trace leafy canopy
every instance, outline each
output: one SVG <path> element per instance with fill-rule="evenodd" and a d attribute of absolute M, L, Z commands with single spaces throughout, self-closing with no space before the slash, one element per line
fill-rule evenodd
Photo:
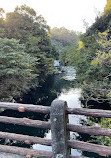
<path fill-rule="evenodd" d="M 37 75 L 38 74 L 34 74 L 34 67 L 37 61 L 35 58 L 30 56 L 30 54 L 25 53 L 24 50 L 24 46 L 23 44 L 19 44 L 19 41 L 14 39 L 10 39 L 4 38 L 5 39 L 0 39 L 0 77 L 0 98 L 6 98 L 10 96 L 15 96 L 19 95 L 24 91 L 25 91 L 30 88 L 31 82 L 31 80 L 35 78 Z"/>

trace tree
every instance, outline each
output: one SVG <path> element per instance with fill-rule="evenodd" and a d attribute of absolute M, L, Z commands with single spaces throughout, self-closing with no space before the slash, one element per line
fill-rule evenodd
<path fill-rule="evenodd" d="M 81 35 L 79 44 L 75 55 L 74 56 L 73 62 L 76 67 L 77 78 L 82 84 L 82 92 L 83 100 L 87 102 L 93 100 L 93 101 L 101 103 L 106 102 L 111 103 L 111 90 L 110 92 L 111 86 L 111 26 L 110 28 L 111 20 L 111 14 L 110 10 L 106 12 L 101 16 L 101 17 L 97 19 L 95 23 L 88 29 L 87 30 L 85 34 Z"/>
<path fill-rule="evenodd" d="M 82 38 L 81 38 L 83 42 L 82 44 L 82 48 L 80 45 L 80 50 L 78 46 L 78 50 L 75 56 L 75 64 L 77 72 L 77 78 L 81 83 L 82 81 L 82 88 L 83 92 L 82 93 L 83 97 L 86 102 L 86 103 L 91 100 L 98 102 L 103 102 L 108 101 L 110 104 L 111 100 L 111 90 L 110 92 L 111 86 L 111 44 L 110 40 L 111 38 L 109 35 L 109 31 L 104 31 L 106 32 L 95 34 L 97 35 L 82 36 Z"/>
<path fill-rule="evenodd" d="M 19 42 L 22 44 L 24 44 L 25 48 L 25 52 L 36 58 L 38 58 L 38 63 L 37 61 L 35 72 L 40 75 L 40 79 L 44 80 L 48 74 L 53 73 L 53 62 L 57 55 L 57 53 L 54 47 L 51 42 L 51 40 L 49 36 L 49 28 L 46 23 L 43 17 L 41 16 L 37 16 L 35 10 L 25 5 L 20 6 L 22 7 L 16 7 L 14 12 L 8 13 L 6 15 L 6 19 L 4 25 L 4 35 L 1 37 L 10 38 L 8 39 L 14 38 L 21 41 Z"/>
<path fill-rule="evenodd" d="M 75 52 L 75 49 L 79 40 L 79 33 L 75 32 L 76 31 L 71 31 L 67 29 L 64 27 L 60 28 L 53 28 L 51 31 L 51 38 L 53 45 L 55 45 L 56 48 L 59 53 L 59 58 L 58 58 L 60 61 L 62 65 L 66 65 L 69 64 L 70 66 L 71 62 L 70 57 L 71 57 L 73 53 L 71 52 Z"/>
<path fill-rule="evenodd" d="M 4 99 L 12 97 L 10 98 L 12 98 L 20 96 L 22 93 L 29 89 L 32 85 L 31 81 L 36 77 L 37 77 L 37 74 L 34 74 L 34 68 L 36 64 L 37 60 L 33 57 L 29 56 L 31 55 L 24 52 L 25 48 L 23 44 L 19 44 L 19 41 L 14 39 L 10 39 L 4 38 L 0 39 L 0 99 L 4 100 Z"/>
<path fill-rule="evenodd" d="M 107 3 L 104 9 L 104 11 L 105 13 L 110 10 L 111 10 L 111 1 L 109 0 L 107 0 Z"/>
<path fill-rule="evenodd" d="M 96 78 L 95 80 L 98 81 L 102 82 L 100 86 L 104 88 L 101 88 L 101 93 L 100 92 L 98 94 L 100 95 L 98 96 L 104 99 L 103 100 L 107 98 L 109 101 L 110 103 L 111 101 L 111 94 L 110 96 L 111 92 L 111 39 L 110 41 L 111 37 L 109 39 L 108 31 L 104 31 L 106 32 L 100 33 L 98 34 L 99 38 L 97 41 L 99 43 L 100 47 L 101 48 L 97 51 L 96 56 L 91 62 L 91 65 L 95 68 L 93 69 L 99 70 L 95 72 Z M 100 93 L 101 94 L 102 94 L 101 96 Z"/>
<path fill-rule="evenodd" d="M 77 33 L 78 32 L 72 31 L 71 31 L 65 28 L 66 27 L 63 27 L 59 28 L 53 28 L 51 31 L 51 39 L 54 40 L 58 41 L 58 42 L 62 43 L 63 47 L 71 45 L 77 45 L 75 44 L 79 41 L 79 37 Z"/>

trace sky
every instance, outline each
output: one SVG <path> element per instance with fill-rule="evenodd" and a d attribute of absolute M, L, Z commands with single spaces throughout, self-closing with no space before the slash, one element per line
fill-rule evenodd
<path fill-rule="evenodd" d="M 104 8 L 106 4 L 107 0 L 0 0 L 0 8 L 2 8 L 6 11 L 4 12 L 9 12 L 14 11 L 14 9 L 17 5 L 19 6 L 23 4 L 25 4 L 29 6 L 34 9 L 37 13 L 37 15 L 41 15 L 40 14 L 44 17 L 47 22 L 47 23 L 51 28 L 56 27 L 60 28 L 61 27 L 66 27 L 67 29 L 81 32 L 85 32 L 85 25 L 83 24 L 87 23 L 89 26 L 94 22 L 97 15 L 98 13 L 98 15 L 104 11 Z"/>

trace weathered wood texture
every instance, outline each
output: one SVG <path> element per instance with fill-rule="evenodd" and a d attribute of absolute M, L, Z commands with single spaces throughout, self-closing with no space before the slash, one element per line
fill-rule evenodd
<path fill-rule="evenodd" d="M 12 146 L 0 145 L 0 158 L 33 158 L 31 157 L 36 158 L 52 158 L 52 152 L 39 151 L 37 150 L 23 148 L 17 147 Z M 77 156 L 72 156 L 71 154 L 70 158 L 87 158 L 89 157 Z"/>
<path fill-rule="evenodd" d="M 0 133 L 0 138 L 6 138 L 4 139 L 14 140 L 19 142 L 23 142 L 27 144 L 39 144 L 44 145 L 51 146 L 51 139 L 47 139 L 43 138 L 30 136 L 18 134 L 13 133 L 1 132 Z"/>
<path fill-rule="evenodd" d="M 25 111 L 27 111 L 40 113 L 49 114 L 50 112 L 50 107 L 48 106 L 36 105 L 28 104 L 12 103 L 4 102 L 0 102 L 0 108 L 3 108 L 4 110 L 6 109 L 17 110 L 21 112 L 22 112 L 22 110 L 19 109 L 22 108 L 23 108 L 23 113 Z M 107 110 L 90 109 L 84 108 L 67 108 L 66 110 L 68 114 L 84 115 L 89 116 L 100 117 L 104 117 L 111 118 L 111 111 Z"/>
<path fill-rule="evenodd" d="M 109 110 L 102 110 L 94 109 L 80 108 L 67 108 L 66 110 L 68 114 L 84 115 L 87 116 L 100 117 L 102 117 L 111 118 L 111 111 Z"/>
<path fill-rule="evenodd" d="M 93 126 L 82 126 L 70 124 L 67 124 L 67 130 L 70 131 L 81 133 L 83 133 L 91 135 L 96 135 L 107 136 L 111 137 L 111 129 L 104 128 Z"/>
<path fill-rule="evenodd" d="M 33 120 L 26 118 L 17 118 L 2 116 L 0 116 L 0 122 L 9 124 L 13 124 L 27 126 L 39 128 L 43 128 L 50 129 L 50 123 L 45 121 Z"/>
<path fill-rule="evenodd" d="M 18 155 L 25 156 L 29 158 L 35 157 L 40 158 L 51 158 L 52 156 L 52 152 L 48 152 L 36 150 L 23 148 L 19 147 L 9 146 L 4 145 L 0 145 L 0 152 L 9 153 L 17 154 Z"/>
<path fill-rule="evenodd" d="M 22 112 L 27 111 L 40 113 L 49 114 L 50 112 L 50 107 L 48 106 L 37 105 L 29 104 L 12 103 L 5 102 L 0 102 L 0 108 L 5 109 L 3 110 L 7 109 L 16 110 Z M 101 110 L 95 109 L 79 108 L 67 108 L 66 110 L 68 114 L 84 115 L 88 116 L 101 117 L 111 118 L 111 111 L 109 110 Z"/>
<path fill-rule="evenodd" d="M 85 151 L 96 153 L 102 156 L 111 156 L 111 147 L 100 145 L 89 143 L 84 142 L 75 140 L 69 140 L 68 143 L 69 147 L 71 148 L 80 150 Z"/>
<path fill-rule="evenodd" d="M 6 153 L 0 152 L 0 158 L 26 158 L 26 156 L 16 155 L 18 154 Z"/>
<path fill-rule="evenodd" d="M 50 129 L 50 122 L 36 120 L 32 120 L 27 118 L 16 118 L 10 117 L 0 116 L 0 122 L 4 123 L 13 124 L 27 126 L 39 128 L 45 128 Z M 75 125 L 69 124 L 67 124 L 67 130 L 70 131 L 81 133 L 85 133 L 91 135 L 96 135 L 107 136 L 111 137 L 111 129 L 104 128 L 98 127 L 82 126 Z"/>
<path fill-rule="evenodd" d="M 78 156 L 72 156 L 71 154 L 70 158 L 88 158 L 90 157 Z"/>
<path fill-rule="evenodd" d="M 0 152 L 0 158 L 25 158 L 29 158 L 29 154 L 27 157 L 26 156 L 16 155 L 18 154 L 6 153 Z M 77 156 L 70 156 L 70 158 L 87 158 L 89 157 Z M 36 158 L 38 157 L 34 157 L 32 158 Z M 39 156 L 38 158 L 40 158 Z M 48 156 L 47 158 L 49 158 Z M 45 156 L 45 158 L 46 158 L 46 157 Z"/>
<path fill-rule="evenodd" d="M 33 112 L 41 113 L 48 114 L 50 113 L 50 107 L 46 106 L 38 105 L 26 104 L 12 103 L 4 102 L 0 102 L 0 108 L 1 108 L 5 110 L 5 109 L 16 110 L 22 112 L 26 111 Z"/>
<path fill-rule="evenodd" d="M 54 116 L 56 116 L 56 121 L 52 119 L 52 125 L 54 121 L 55 122 L 60 125 L 61 128 L 64 123 L 64 119 L 66 123 L 66 119 L 65 116 L 68 114 L 83 115 L 97 117 L 102 117 L 111 118 L 111 111 L 107 110 L 88 109 L 84 108 L 68 108 L 64 109 L 62 115 L 60 109 L 58 112 L 58 106 L 54 107 L 52 111 L 51 111 L 51 108 L 47 106 L 35 105 L 12 103 L 8 103 L 0 102 L 0 109 L 1 111 L 7 109 L 16 110 L 20 112 L 24 112 L 26 111 L 30 112 L 34 112 L 46 114 L 50 114 L 51 112 Z M 84 151 L 93 152 L 98 154 L 102 156 L 111 156 L 111 147 L 88 143 L 80 141 L 74 140 L 68 140 L 68 142 L 67 139 L 63 142 L 67 141 L 68 143 L 68 147 Z M 24 158 L 25 155 L 29 156 L 41 158 L 51 158 L 52 156 L 52 152 L 39 151 L 35 150 L 22 148 L 9 146 L 4 145 L 0 145 L 0 152 L 16 154 L 21 156 Z M 49 122 L 36 120 L 32 120 L 27 118 L 17 118 L 2 116 L 0 116 L 0 122 L 10 124 L 14 124 L 18 125 L 27 126 L 38 128 L 43 128 L 50 129 L 51 127 L 51 123 Z M 52 143 L 50 139 L 49 140 L 41 138 L 31 136 L 27 136 L 10 133 L 2 132 L 0 132 L 0 138 L 4 138 L 19 141 L 24 142 L 27 144 L 34 144 L 34 143 L 51 146 Z M 84 133 L 92 135 L 98 135 L 107 136 L 111 137 L 111 129 L 109 129 L 98 127 L 90 127 L 74 125 L 68 123 L 66 126 L 68 131 L 71 131 L 80 133 Z M 61 123 L 59 123 L 56 113 L 61 115 L 63 119 Z M 85 158 L 87 157 L 77 156 L 68 156 L 71 158 Z M 58 102 L 57 100 L 56 105 L 57 105 L 61 102 L 60 101 Z M 57 129 L 55 133 L 60 133 Z M 62 103 L 59 107 L 61 108 Z M 55 113 L 52 113 L 52 112 L 53 110 Z M 63 127 L 61 130 L 64 129 Z M 56 142 L 57 143 L 60 141 Z"/>

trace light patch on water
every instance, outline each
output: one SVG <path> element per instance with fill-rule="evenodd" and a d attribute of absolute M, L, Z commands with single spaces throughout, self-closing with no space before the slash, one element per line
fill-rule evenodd
<path fill-rule="evenodd" d="M 52 147 L 51 146 L 47 146 L 38 144 L 34 144 L 33 146 L 32 144 L 32 148 L 36 150 L 50 151 L 52 151 Z M 44 138 L 49 139 L 51 139 L 51 131 L 49 129 L 48 134 L 47 132 Z"/>
<path fill-rule="evenodd" d="M 58 100 L 63 100 L 67 102 L 67 106 L 70 108 L 81 108 L 82 106 L 82 105 L 79 99 L 81 96 L 81 89 L 75 88 L 76 89 L 72 88 L 67 91 L 63 90 L 58 98 Z M 75 124 L 76 125 L 80 125 L 80 121 L 82 120 L 86 120 L 86 117 L 81 115 L 69 115 L 69 123 Z"/>
<path fill-rule="evenodd" d="M 77 78 L 73 75 L 74 76 L 67 76 L 61 77 L 64 79 L 70 81 L 72 81 L 76 79 Z"/>
<path fill-rule="evenodd" d="M 73 88 L 68 89 L 70 90 L 64 89 L 63 89 L 61 93 L 58 97 L 57 99 L 59 100 L 63 100 L 67 102 L 68 107 L 73 108 L 78 108 L 82 106 L 80 100 L 79 99 L 81 96 L 81 89 L 75 88 L 76 89 Z"/>
<path fill-rule="evenodd" d="M 33 149 L 37 150 L 48 151 L 52 151 L 52 147 L 51 146 L 47 146 L 38 144 L 34 144 L 33 147 Z"/>
<path fill-rule="evenodd" d="M 76 79 L 76 73 L 74 67 L 66 67 L 65 69 L 66 73 L 65 74 L 62 78 L 65 80 L 72 81 Z"/>

